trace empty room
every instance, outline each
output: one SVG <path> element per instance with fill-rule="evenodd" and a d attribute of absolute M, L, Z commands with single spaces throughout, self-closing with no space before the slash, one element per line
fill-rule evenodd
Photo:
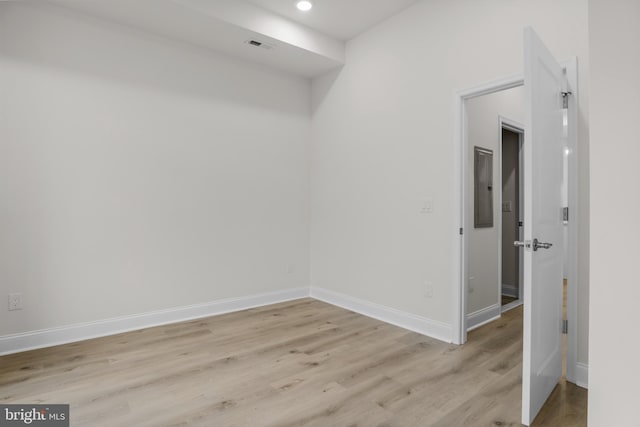
<path fill-rule="evenodd" d="M 636 277 L 640 171 L 634 160 L 640 146 L 632 126 L 640 115 L 640 2 L 630 0 L 0 0 L 0 299 L 0 426 L 553 426 L 636 427 L 640 349 L 631 330 L 640 293 Z"/>

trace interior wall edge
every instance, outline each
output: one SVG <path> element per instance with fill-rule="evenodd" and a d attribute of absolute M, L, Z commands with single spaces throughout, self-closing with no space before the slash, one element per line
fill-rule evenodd
<path fill-rule="evenodd" d="M 396 309 L 329 290 L 312 286 L 310 290 L 310 297 L 378 320 L 390 324 L 451 344 L 453 331 L 452 325 Z"/>

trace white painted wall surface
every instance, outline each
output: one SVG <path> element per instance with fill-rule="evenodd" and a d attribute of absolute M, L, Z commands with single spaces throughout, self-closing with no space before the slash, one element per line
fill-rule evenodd
<path fill-rule="evenodd" d="M 349 42 L 345 67 L 313 81 L 311 278 L 312 286 L 321 287 L 439 321 L 451 323 L 454 263 L 459 261 L 452 258 L 453 235 L 460 225 L 454 222 L 453 202 L 457 189 L 453 189 L 453 109 L 454 91 L 523 71 L 522 28 L 532 24 L 558 60 L 578 56 L 581 83 L 588 80 L 587 0 L 542 1 L 462 0 L 433 0 L 420 2 Z M 582 246 L 588 242 L 588 170 L 587 85 L 580 85 L 580 190 L 582 214 L 579 226 Z M 588 252 L 580 250 L 579 314 L 585 325 L 587 316 Z M 579 361 L 587 362 L 587 329 L 579 329 Z M 433 198 L 433 214 L 420 214 L 424 198 Z"/>
<path fill-rule="evenodd" d="M 500 151 L 501 131 L 499 120 L 500 116 L 524 124 L 524 88 L 519 87 L 471 99 L 466 102 L 468 138 L 467 156 L 468 161 L 467 184 L 468 191 L 466 203 L 467 221 L 465 228 L 468 234 L 468 255 L 467 276 L 468 284 L 467 315 L 492 306 L 500 305 L 499 294 L 501 287 L 499 276 L 499 236 L 500 216 L 502 212 L 500 201 L 500 194 L 502 187 L 500 180 Z M 489 228 L 474 228 L 474 149 L 475 145 L 493 151 L 493 202 L 494 226 Z"/>
<path fill-rule="evenodd" d="M 635 426 L 640 424 L 638 413 L 640 368 L 638 363 L 640 348 L 637 338 L 637 317 L 640 294 L 638 271 L 640 228 L 638 217 L 640 210 L 640 170 L 637 165 L 640 154 L 639 134 L 637 124 L 640 113 L 640 3 L 636 0 L 589 0 L 589 24 L 591 56 L 591 77 L 592 107 L 590 121 L 592 132 L 591 155 L 591 275 L 589 371 L 589 425 L 593 427 L 606 426 Z"/>
<path fill-rule="evenodd" d="M 1 2 L 0 11 L 0 261 L 0 335 L 22 332 L 308 285 L 308 200 L 309 82 L 120 26 L 36 3 Z M 23 292 L 24 310 L 7 312 L 6 295 L 10 292 Z"/>

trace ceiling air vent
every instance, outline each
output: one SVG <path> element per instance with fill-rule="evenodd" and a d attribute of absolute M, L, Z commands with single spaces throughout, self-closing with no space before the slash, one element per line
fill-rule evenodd
<path fill-rule="evenodd" d="M 251 46 L 256 47 L 267 50 L 272 50 L 275 46 L 270 44 L 253 39 L 250 39 L 244 42 L 247 44 Z"/>

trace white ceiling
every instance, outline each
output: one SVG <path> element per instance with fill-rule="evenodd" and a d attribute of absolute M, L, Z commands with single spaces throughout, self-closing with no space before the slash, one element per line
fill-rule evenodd
<path fill-rule="evenodd" d="M 316 30 L 334 38 L 345 41 L 350 39 L 385 19 L 398 13 L 418 0 L 311 0 L 314 6 L 311 11 L 303 12 L 296 9 L 297 0 L 246 0 L 266 10 L 279 14 Z"/>
<path fill-rule="evenodd" d="M 407 7 L 418 0 L 313 0 L 314 8 L 305 14 L 297 10 L 295 0 L 84 0 L 47 0 L 52 3 L 102 18 L 142 29 L 208 49 L 266 65 L 306 77 L 314 77 L 343 64 L 345 60 L 345 41 Z M 272 49 L 257 48 L 247 44 L 247 40 L 257 40 Z"/>

